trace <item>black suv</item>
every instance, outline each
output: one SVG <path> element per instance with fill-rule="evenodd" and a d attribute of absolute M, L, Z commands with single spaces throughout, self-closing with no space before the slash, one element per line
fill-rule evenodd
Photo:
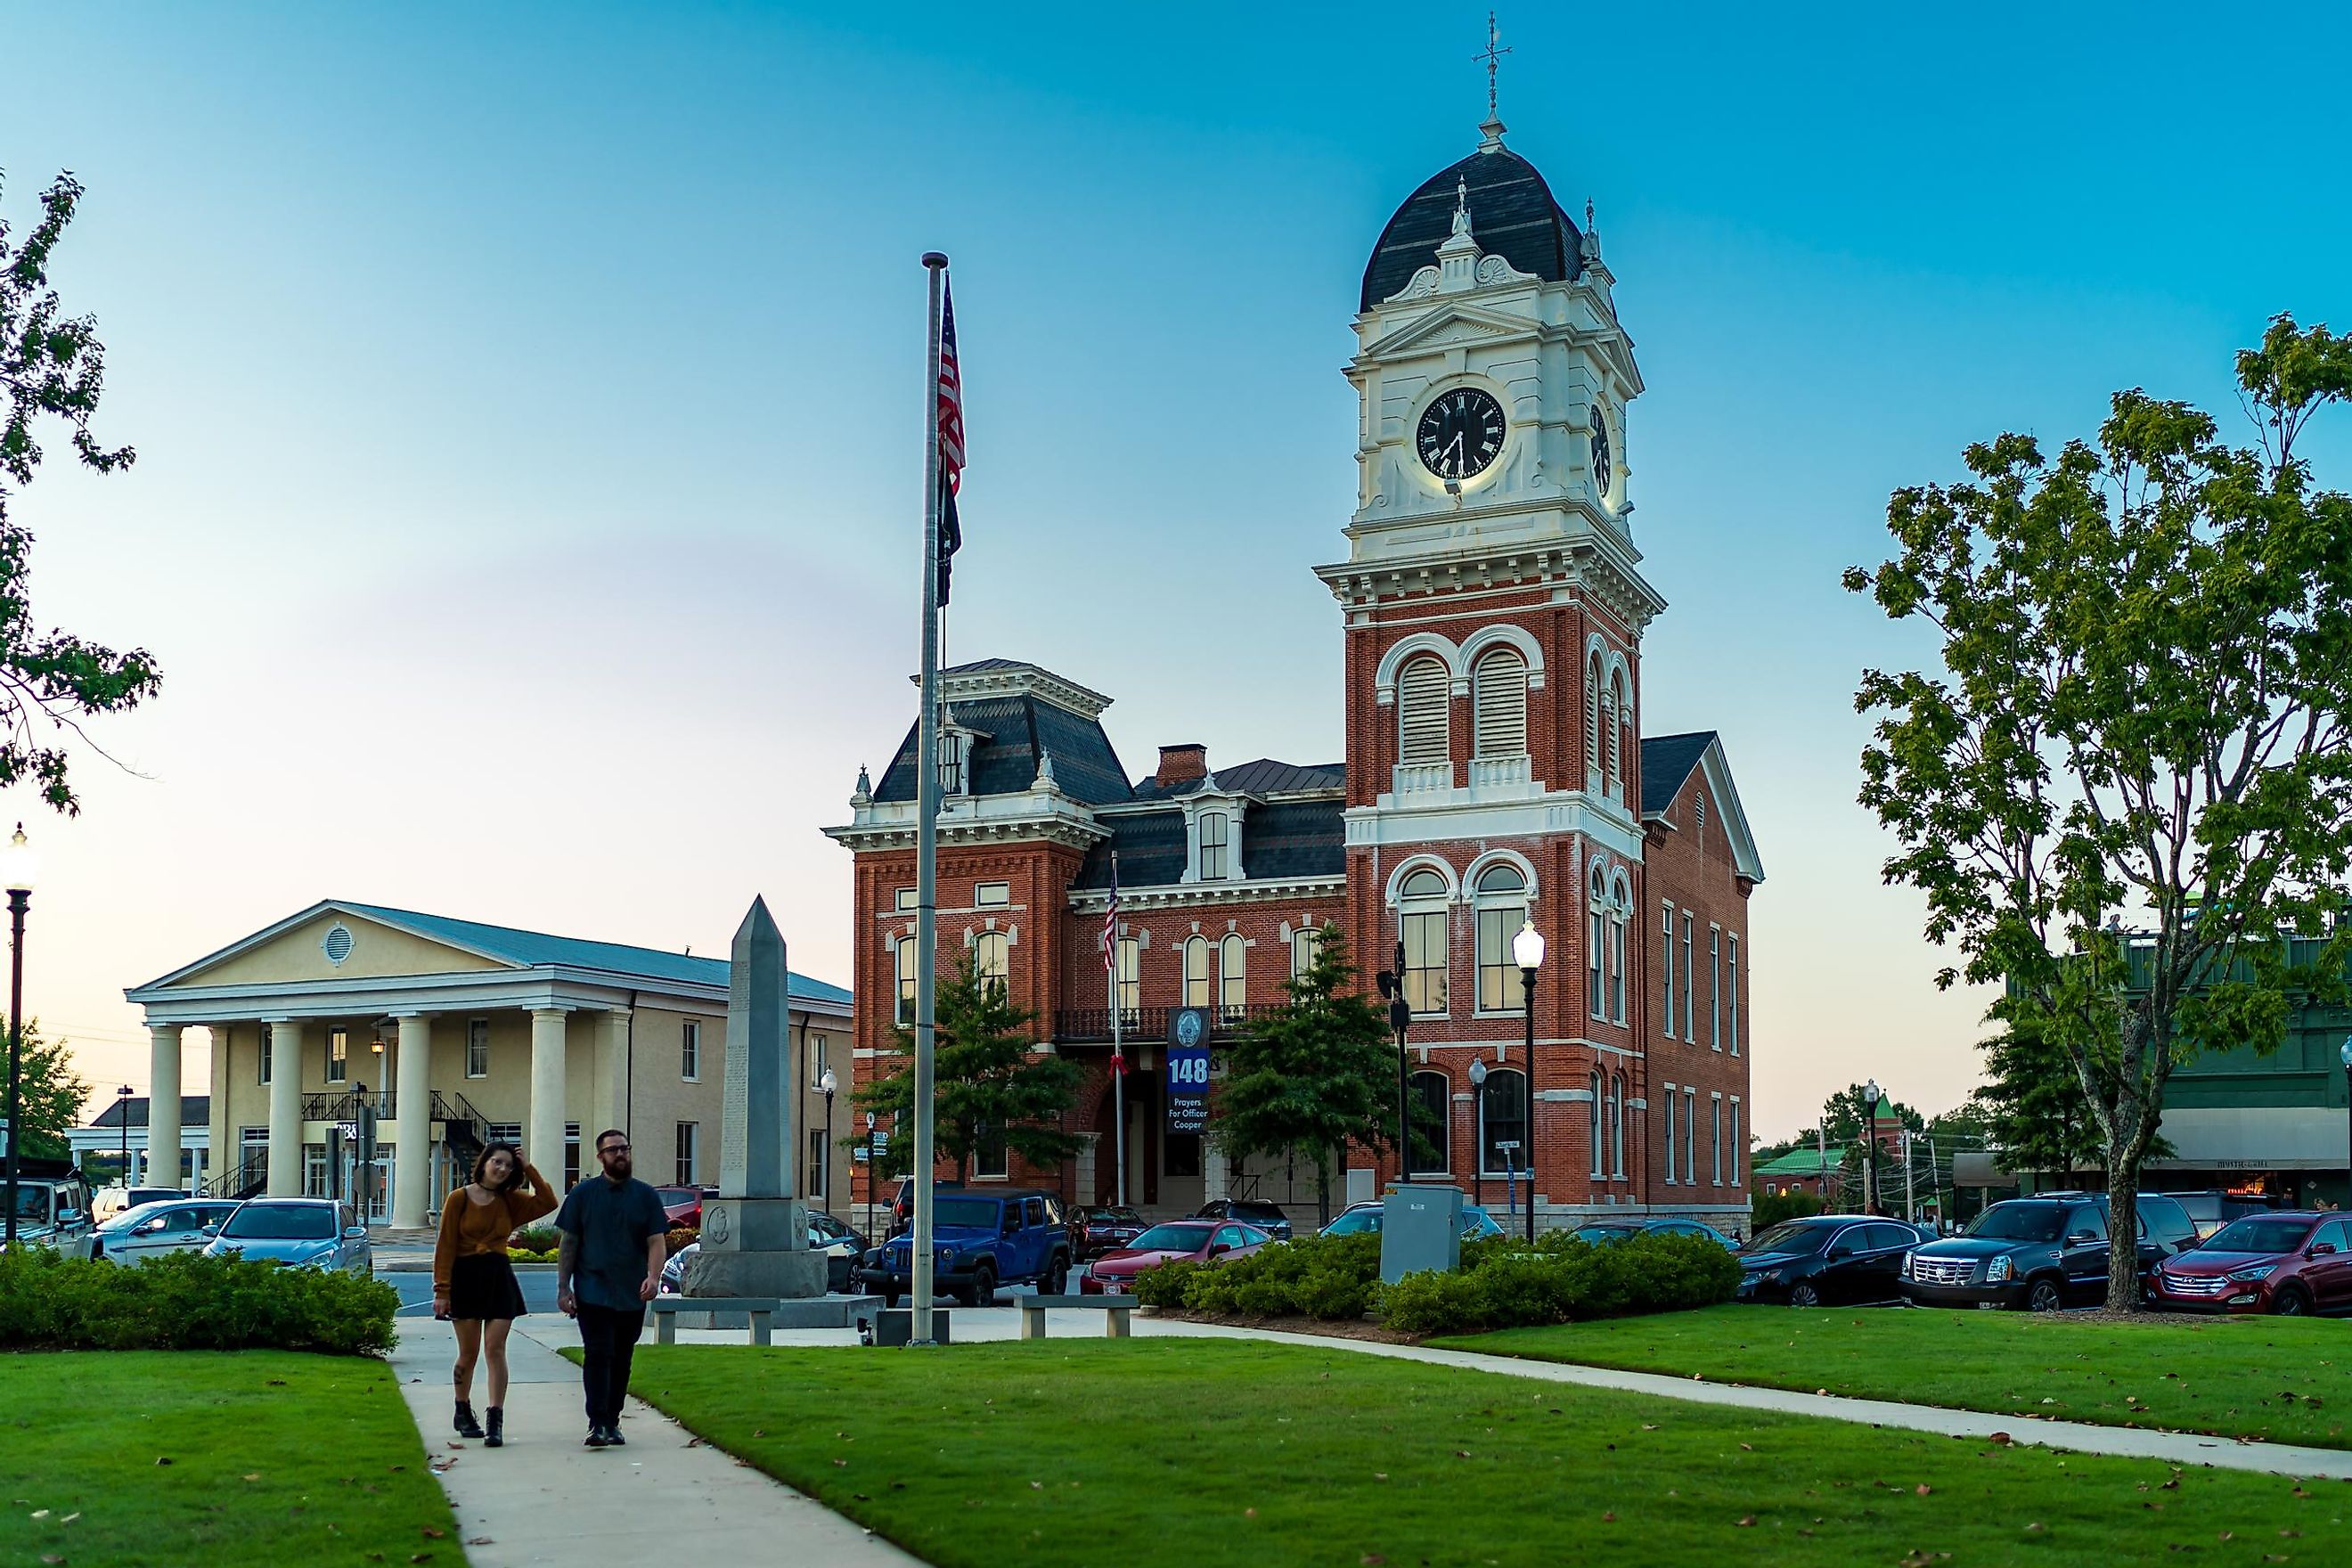
<path fill-rule="evenodd" d="M 2047 1311 L 2105 1300 L 2109 1268 L 2108 1200 L 2105 1194 L 2059 1193 L 1999 1202 L 1980 1213 L 1963 1235 L 1924 1245 L 1904 1260 L 1900 1284 L 1904 1299 L 1920 1307 L 2005 1307 Z M 2156 1263 L 2197 1244 L 2195 1225 L 2177 1200 L 2144 1192 L 2136 1197 L 2139 1238 L 2137 1249 L 2142 1279 Z"/>

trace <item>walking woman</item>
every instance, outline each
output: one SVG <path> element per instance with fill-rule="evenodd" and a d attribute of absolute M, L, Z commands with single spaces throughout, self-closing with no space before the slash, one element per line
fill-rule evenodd
<path fill-rule="evenodd" d="M 512 1320 L 525 1313 L 524 1300 L 507 1253 L 509 1236 L 518 1228 L 555 1210 L 559 1200 L 551 1184 L 509 1142 L 488 1143 L 476 1161 L 470 1183 L 450 1194 L 444 1206 L 434 1265 L 435 1315 L 454 1321 L 459 1349 L 454 1369 L 456 1432 L 461 1436 L 484 1439 L 486 1447 L 502 1447 L 503 1404 L 509 1379 L 506 1348 Z M 487 1431 L 477 1419 L 469 1397 L 477 1361 L 487 1351 L 488 1397 Z"/>

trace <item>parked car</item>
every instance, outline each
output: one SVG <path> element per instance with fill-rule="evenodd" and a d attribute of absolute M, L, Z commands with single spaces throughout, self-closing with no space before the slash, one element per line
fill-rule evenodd
<path fill-rule="evenodd" d="M 236 1256 L 327 1271 L 339 1270 L 365 1277 L 373 1272 L 372 1248 L 366 1226 L 359 1223 L 352 1205 L 321 1198 L 262 1198 L 239 1204 L 224 1223 L 205 1228 L 214 1236 L 203 1253 L 211 1257 Z"/>
<path fill-rule="evenodd" d="M 901 1177 L 898 1188 L 890 1206 L 894 1233 L 911 1225 L 914 1185 L 912 1176 Z M 939 1180 L 934 1183 L 934 1193 L 962 1191 L 962 1183 L 951 1180 Z"/>
<path fill-rule="evenodd" d="M 185 1198 L 190 1194 L 179 1189 L 146 1187 L 127 1188 L 118 1185 L 100 1189 L 92 1194 L 90 1211 L 94 1222 L 102 1224 L 131 1209 L 151 1204 Z"/>
<path fill-rule="evenodd" d="M 1898 1274 L 1904 1258 L 1924 1243 L 1917 1228 L 1887 1218 L 1858 1215 L 1817 1215 L 1788 1220 L 1768 1228 L 1735 1251 L 1744 1271 L 1735 1299 L 1804 1307 L 1899 1300 Z"/>
<path fill-rule="evenodd" d="M 231 1199 L 184 1199 L 148 1202 L 121 1211 L 97 1227 L 78 1250 L 84 1256 L 132 1263 L 167 1252 L 202 1250 L 214 1238 L 207 1227 L 219 1227 L 240 1205 Z"/>
<path fill-rule="evenodd" d="M 983 1192 L 949 1189 L 934 1193 L 934 1291 L 953 1291 L 968 1307 L 990 1304 L 1000 1286 L 1033 1282 L 1042 1294 L 1060 1294 L 1070 1266 L 1070 1243 L 1058 1196 L 1047 1192 L 1018 1189 Z M 868 1253 L 856 1273 L 857 1281 L 892 1306 L 912 1290 L 911 1235 L 901 1233 Z"/>
<path fill-rule="evenodd" d="M 827 1257 L 827 1290 L 838 1293 L 849 1291 L 857 1263 L 869 1248 L 865 1237 L 851 1227 L 820 1210 L 808 1214 L 808 1247 Z M 688 1259 L 700 1251 L 699 1240 L 685 1245 L 665 1263 L 660 1279 L 661 1292 L 673 1295 L 682 1291 Z"/>
<path fill-rule="evenodd" d="M 1293 1226 L 1282 1209 L 1273 1203 L 1257 1200 L 1227 1198 L 1210 1201 L 1194 1212 L 1193 1218 L 1234 1220 L 1267 1232 L 1274 1239 L 1287 1241 L 1293 1238 Z"/>
<path fill-rule="evenodd" d="M 92 1228 L 89 1215 L 90 1197 L 85 1179 L 66 1162 L 26 1157 L 20 1161 L 16 1198 L 16 1232 L 19 1244 L 70 1250 Z"/>
<path fill-rule="evenodd" d="M 1631 1217 L 1599 1220 L 1578 1228 L 1572 1234 L 1579 1238 L 1596 1244 L 1622 1241 L 1636 1235 L 1676 1235 L 1703 1237 L 1717 1242 L 1727 1250 L 1738 1252 L 1740 1244 L 1710 1226 L 1697 1221 L 1674 1217 Z"/>
<path fill-rule="evenodd" d="M 1131 1207 L 1092 1205 L 1078 1206 L 1072 1211 L 1069 1225 L 1072 1257 L 1079 1261 L 1088 1261 L 1106 1253 L 1129 1246 L 1150 1225 Z"/>
<path fill-rule="evenodd" d="M 1378 1234 L 1382 1228 L 1385 1205 L 1374 1200 L 1350 1205 L 1318 1234 L 1327 1237 L 1370 1233 Z M 1461 1235 L 1465 1240 L 1505 1234 L 1502 1227 L 1482 1206 L 1465 1204 L 1462 1208 Z"/>
<path fill-rule="evenodd" d="M 2194 1191 L 2161 1194 L 2179 1203 L 2190 1216 L 2201 1241 L 2239 1218 L 2273 1212 L 2272 1199 L 2261 1194 L 2235 1194 L 2221 1190 Z"/>
<path fill-rule="evenodd" d="M 718 1188 L 678 1185 L 667 1185 L 656 1188 L 669 1229 L 687 1228 L 698 1231 L 701 1224 L 701 1210 L 704 1198 L 717 1194 Z"/>
<path fill-rule="evenodd" d="M 2272 1312 L 2283 1315 L 2331 1314 L 2352 1310 L 2352 1220 L 2338 1213 L 2265 1212 L 2235 1219 L 2195 1247 L 2165 1259 L 2150 1273 L 2148 1300 L 2165 1310 L 2238 1313 Z"/>
<path fill-rule="evenodd" d="M 2109 1269 L 2108 1199 L 2104 1194 L 2058 1193 L 1998 1202 L 1979 1214 L 1962 1235 L 1921 1246 L 1906 1261 L 1901 1282 L 1903 1297 L 1916 1306 L 2017 1308 L 2047 1311 L 2105 1300 Z M 2196 1243 L 2195 1226 L 2179 1202 L 2158 1194 L 2140 1194 L 2137 1199 L 2139 1265 L 2142 1272 Z"/>
<path fill-rule="evenodd" d="M 1268 1231 L 1248 1224 L 1188 1219 L 1163 1223 L 1142 1233 L 1132 1247 L 1113 1253 L 1095 1262 L 1080 1282 L 1080 1294 L 1131 1294 L 1135 1276 L 1148 1268 L 1180 1258 L 1209 1265 L 1249 1254 L 1277 1239 Z"/>

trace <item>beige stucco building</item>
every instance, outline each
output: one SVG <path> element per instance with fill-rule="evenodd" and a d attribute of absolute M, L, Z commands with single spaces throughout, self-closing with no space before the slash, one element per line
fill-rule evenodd
<path fill-rule="evenodd" d="M 188 1028 L 211 1035 L 209 1152 L 201 1184 L 211 1191 L 347 1195 L 397 1228 L 424 1226 L 488 1140 L 511 1138 L 547 1175 L 578 1180 L 583 1143 L 608 1126 L 631 1133 L 638 1175 L 657 1184 L 708 1184 L 717 1179 L 730 965 L 725 960 L 573 939 L 331 899 L 125 994 L 145 1010 L 152 1049 L 151 1167 L 169 1171 L 180 1164 L 182 1058 Z M 848 1194 L 847 1155 L 825 1142 L 825 1099 L 817 1086 L 829 1064 L 838 1076 L 834 1137 L 848 1136 L 850 993 L 793 973 L 789 983 L 797 1184 L 813 1206 Z M 373 1114 L 373 1163 L 362 1159 L 362 1110 Z"/>

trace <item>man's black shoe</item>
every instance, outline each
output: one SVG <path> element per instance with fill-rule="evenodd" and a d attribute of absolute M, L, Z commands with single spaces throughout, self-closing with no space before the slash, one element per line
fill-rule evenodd
<path fill-rule="evenodd" d="M 583 1446 L 592 1448 L 600 1448 L 609 1446 L 610 1441 L 605 1428 L 600 1425 L 591 1425 Z"/>
<path fill-rule="evenodd" d="M 607 1446 L 625 1446 L 626 1440 L 617 1422 L 606 1425 L 605 1431 Z"/>

